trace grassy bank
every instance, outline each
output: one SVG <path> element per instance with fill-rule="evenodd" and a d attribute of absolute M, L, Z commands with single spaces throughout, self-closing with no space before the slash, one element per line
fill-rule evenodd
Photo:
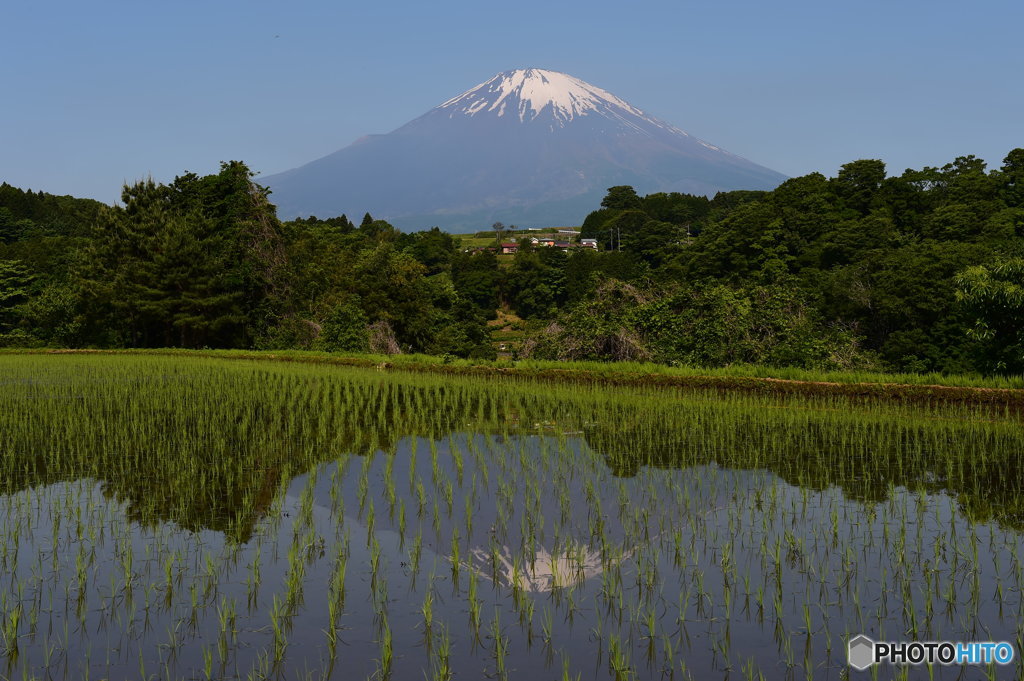
<path fill-rule="evenodd" d="M 3 353 L 83 353 L 149 355 L 190 355 L 231 359 L 292 361 L 306 363 L 372 367 L 387 370 L 449 374 L 510 376 L 560 382 L 594 382 L 615 385 L 661 386 L 738 391 L 767 394 L 826 395 L 919 402 L 946 402 L 1024 406 L 1024 376 L 999 376 L 924 374 L 893 374 L 870 372 L 830 372 L 791 368 L 740 365 L 723 368 L 705 368 L 633 362 L 567 362 L 520 360 L 468 360 L 415 354 L 405 355 L 341 354 L 292 350 L 272 351 L 157 349 L 149 350 L 34 350 L 4 350 Z"/>

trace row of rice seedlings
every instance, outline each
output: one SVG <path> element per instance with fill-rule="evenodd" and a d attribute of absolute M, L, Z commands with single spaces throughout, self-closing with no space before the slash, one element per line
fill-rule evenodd
<path fill-rule="evenodd" d="M 293 505 L 283 505 L 290 475 L 349 452 L 366 456 L 347 493 L 347 473 L 336 468 L 330 507 L 341 525 L 351 498 L 366 526 L 368 597 L 377 612 L 378 674 L 395 665 L 393 627 L 387 612 L 388 571 L 383 552 L 379 532 L 393 531 L 395 500 L 417 510 L 410 553 L 409 588 L 415 593 L 425 524 L 434 530 L 428 547 L 450 561 L 453 595 L 442 610 L 444 636 L 430 647 L 431 671 L 441 679 L 452 672 L 452 610 L 480 601 L 476 578 L 489 576 L 495 600 L 521 629 L 514 641 L 500 625 L 492 650 L 494 670 L 506 669 L 507 650 L 530 638 L 533 602 L 544 598 L 559 616 L 542 624 L 542 638 L 555 646 L 581 620 L 598 632 L 611 679 L 646 668 L 683 679 L 693 665 L 689 631 L 712 642 L 714 666 L 737 667 L 730 633 L 735 620 L 754 622 L 772 636 L 787 667 L 810 674 L 843 646 L 832 634 L 858 628 L 977 631 L 988 617 L 988 597 L 1014 616 L 1020 612 L 1019 538 L 1012 525 L 1020 479 L 993 474 L 1015 464 L 1020 439 L 1014 424 L 979 422 L 969 410 L 862 409 L 852 413 L 826 400 L 778 405 L 769 400 L 648 395 L 581 390 L 549 396 L 464 382 L 452 385 L 350 374 L 331 380 L 315 371 L 210 365 L 221 374 L 199 378 L 172 362 L 142 362 L 119 371 L 85 360 L 78 375 L 23 370 L 26 390 L 0 399 L 13 408 L 0 481 L 9 490 L 66 479 L 97 478 L 120 505 L 83 495 L 84 521 L 37 497 L 15 495 L 3 518 L 13 597 L 3 611 L 18 613 L 12 635 L 20 643 L 22 624 L 40 619 L 31 593 L 58 599 L 63 577 L 44 578 L 42 542 L 20 545 L 41 523 L 39 508 L 57 517 L 50 574 L 63 574 L 74 554 L 82 623 L 96 614 L 105 630 L 120 628 L 145 641 L 146 627 L 136 627 L 138 593 L 147 600 L 155 585 L 166 595 L 164 665 L 176 665 L 204 634 L 203 620 L 228 602 L 220 584 L 232 561 L 216 561 L 201 536 L 211 528 L 246 546 L 248 620 L 269 604 L 273 636 L 250 663 L 255 674 L 279 668 L 297 651 L 287 639 L 290 623 L 307 612 L 302 596 L 312 566 L 324 556 L 313 516 L 314 474 Z M 175 537 L 145 536 L 147 559 L 137 560 L 125 529 L 135 522 L 174 522 L 198 537 L 172 548 Z M 410 437 L 407 489 L 395 481 L 401 438 Z M 431 459 L 421 465 L 414 455 L 417 432 L 427 439 Z M 285 579 L 277 585 L 260 577 L 267 565 L 281 566 Z M 453 436 L 471 417 L 479 435 Z M 124 389 L 149 374 L 149 392 Z M 87 606 L 96 580 L 101 584 L 96 611 Z M 766 659 L 743 660 L 752 678 Z M 282 533 L 281 518 L 294 513 L 291 534 Z M 145 459 L 132 453 L 141 442 L 149 449 Z M 742 470 L 767 471 L 750 481 Z M 798 656 L 794 637 L 806 639 Z"/>

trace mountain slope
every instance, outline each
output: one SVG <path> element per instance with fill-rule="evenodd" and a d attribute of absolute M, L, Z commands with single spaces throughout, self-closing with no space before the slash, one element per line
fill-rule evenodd
<path fill-rule="evenodd" d="M 389 134 L 368 136 L 345 148 L 293 170 L 264 178 L 283 217 L 314 214 L 323 217 L 339 214 L 359 215 L 368 211 L 403 228 L 417 229 L 437 225 L 450 229 L 484 227 L 497 220 L 522 226 L 575 224 L 596 207 L 608 186 L 630 183 L 641 193 L 680 191 L 702 194 L 734 189 L 771 189 L 785 179 L 782 175 L 713 146 L 647 114 L 602 89 L 562 73 L 533 69 L 507 71 L 449 100 Z"/>

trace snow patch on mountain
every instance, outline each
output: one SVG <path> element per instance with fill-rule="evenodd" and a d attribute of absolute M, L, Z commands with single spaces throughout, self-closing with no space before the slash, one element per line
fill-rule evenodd
<path fill-rule="evenodd" d="M 489 114 L 501 119 L 508 112 L 513 112 L 522 123 L 534 122 L 543 123 L 552 132 L 584 117 L 599 116 L 612 122 L 624 133 L 653 137 L 665 133 L 691 139 L 707 149 L 728 154 L 720 148 L 693 137 L 683 130 L 656 118 L 607 91 L 565 73 L 542 69 L 528 68 L 505 71 L 435 107 L 434 112 L 446 113 L 451 120 L 460 115 L 472 117 Z"/>
<path fill-rule="evenodd" d="M 512 102 L 520 121 L 534 120 L 546 109 L 550 108 L 551 115 L 563 125 L 577 117 L 587 115 L 593 112 L 607 115 L 615 109 L 620 109 L 632 115 L 657 123 L 635 107 L 606 91 L 576 78 L 560 72 L 530 68 L 503 72 L 467 91 L 441 104 L 437 109 L 448 109 L 452 115 L 459 113 L 472 116 L 483 111 L 497 111 L 497 116 L 503 116 L 508 102 Z"/>

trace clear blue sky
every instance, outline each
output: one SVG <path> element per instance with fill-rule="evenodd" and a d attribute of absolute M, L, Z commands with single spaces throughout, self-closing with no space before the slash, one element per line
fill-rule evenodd
<path fill-rule="evenodd" d="M 286 170 L 343 147 L 364 134 L 389 131 L 502 70 L 531 66 L 563 71 L 604 88 L 644 110 L 716 145 L 792 176 L 820 170 L 831 176 L 840 164 L 860 158 L 883 158 L 893 174 L 909 167 L 946 164 L 958 155 L 975 154 L 997 167 L 1008 150 L 1024 144 L 1024 10 L 1019 2 L 874 1 L 640 2 L 388 2 L 215 0 L 166 2 L 12 0 L 4 5 L 0 46 L 0 180 L 22 187 L 116 201 L 122 183 L 150 175 L 164 182 L 185 171 L 214 172 L 220 160 L 240 159 L 265 175 Z"/>

